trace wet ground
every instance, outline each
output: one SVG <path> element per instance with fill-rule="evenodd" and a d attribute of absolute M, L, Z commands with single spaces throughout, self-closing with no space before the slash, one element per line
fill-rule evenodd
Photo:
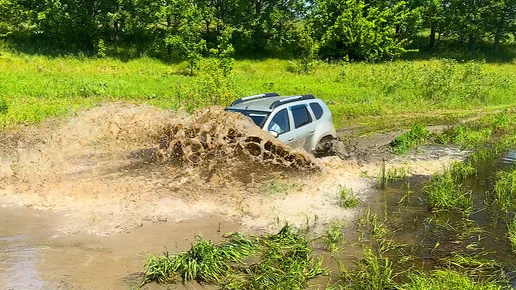
<path fill-rule="evenodd" d="M 273 232 L 288 222 L 301 227 L 311 227 L 316 236 L 336 219 L 348 227 L 350 244 L 340 255 L 344 264 L 351 266 L 360 247 L 354 242 L 353 225 L 359 210 L 341 208 L 338 203 L 337 189 L 342 186 L 352 188 L 364 202 L 363 207 L 370 204 L 379 208 L 395 199 L 404 190 L 401 186 L 383 191 L 376 189 L 376 178 L 383 162 L 390 169 L 402 169 L 415 180 L 423 181 L 452 161 L 464 159 L 468 153 L 455 146 L 422 146 L 405 156 L 395 156 L 384 147 L 398 134 L 390 133 L 350 140 L 348 135 L 345 139 L 348 158 L 328 157 L 315 161 L 320 170 L 313 172 L 276 169 L 264 178 L 264 172 L 243 172 L 234 166 L 248 163 L 230 163 L 231 171 L 225 172 L 223 168 L 180 166 L 149 162 L 147 154 L 132 154 L 156 150 L 152 135 L 165 122 L 178 119 L 154 108 L 136 107 L 123 104 L 100 107 L 60 124 L 45 125 L 30 134 L 39 138 L 9 138 L 8 146 L 0 147 L 0 222 L 0 289 L 128 289 L 136 287 L 141 280 L 140 274 L 148 252 L 158 256 L 166 249 L 172 252 L 186 251 L 197 235 L 217 243 L 225 232 L 238 231 L 256 234 Z M 227 134 L 210 136 L 214 141 L 206 142 L 205 133 L 201 143 L 208 148 L 220 146 Z M 223 154 L 229 154 L 224 148 L 215 152 L 218 166 L 227 164 Z M 236 170 L 244 177 L 234 181 L 229 174 Z M 327 267 L 337 269 L 337 264 L 327 263 Z M 265 148 L 268 143 L 261 140 L 260 144 Z M 325 279 L 321 279 L 317 285 L 324 285 Z M 206 156 L 210 157 L 210 151 L 203 151 Z M 197 283 L 187 287 L 198 288 Z M 205 128 L 198 132 L 210 132 Z M 152 284 L 145 287 L 159 287 Z M 266 157 L 262 151 L 260 158 Z"/>
<path fill-rule="evenodd" d="M 226 232 L 245 230 L 238 222 L 227 222 L 227 218 L 212 216 L 178 223 L 168 222 L 141 225 L 141 227 L 105 236 L 77 233 L 63 234 L 62 226 L 71 221 L 72 212 L 53 212 L 49 210 L 37 210 L 25 207 L 1 207 L 0 212 L 0 289 L 128 289 L 136 287 L 141 280 L 141 271 L 148 252 L 157 255 L 164 251 L 177 252 L 187 250 L 197 235 L 218 242 Z M 402 157 L 398 164 L 405 162 L 426 162 L 451 156 L 458 159 L 463 158 L 465 153 L 454 147 L 438 146 L 420 147 L 418 152 Z M 401 190 L 392 187 L 384 191 L 376 189 L 376 185 L 373 179 L 362 193 L 376 208 L 380 208 L 398 196 Z M 361 247 L 356 242 L 352 221 L 345 237 L 349 242 L 344 251 L 339 254 L 339 258 L 346 266 L 351 267 Z M 338 266 L 329 256 L 324 266 L 338 270 Z M 329 278 L 320 277 L 310 284 L 324 285 Z M 328 256 L 321 246 L 318 252 Z M 151 289 L 159 286 L 151 284 L 145 287 Z M 193 284 L 189 288 L 197 288 L 201 285 Z"/>
<path fill-rule="evenodd" d="M 201 220 L 188 222 L 155 224 L 139 228 L 127 233 L 119 233 L 106 237 L 81 234 L 62 235 L 59 231 L 59 225 L 66 220 L 66 216 L 49 212 L 25 208 L 10 208 L 2 207 L 0 211 L 0 289 L 134 289 L 141 281 L 141 270 L 149 252 L 157 256 L 164 251 L 177 252 L 187 249 L 197 236 L 217 242 L 221 239 L 223 234 L 240 230 L 240 224 L 225 222 L 222 218 L 212 217 Z M 155 288 L 151 284 L 148 289 Z"/>

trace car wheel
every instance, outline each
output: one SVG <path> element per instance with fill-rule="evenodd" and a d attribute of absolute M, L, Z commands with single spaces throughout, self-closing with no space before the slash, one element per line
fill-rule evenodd
<path fill-rule="evenodd" d="M 335 155 L 336 154 L 332 154 L 334 150 L 333 149 L 333 143 L 335 139 L 330 135 L 329 135 L 322 138 L 321 139 L 317 145 L 313 153 L 315 157 L 320 158 L 322 157 Z"/>

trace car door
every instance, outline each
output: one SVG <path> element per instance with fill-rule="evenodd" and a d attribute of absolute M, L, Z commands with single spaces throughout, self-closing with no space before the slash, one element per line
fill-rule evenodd
<path fill-rule="evenodd" d="M 292 135 L 294 146 L 300 147 L 304 147 L 306 151 L 310 151 L 314 148 L 310 148 L 315 131 L 315 126 L 313 117 L 311 113 L 308 109 L 306 104 L 290 106 L 289 109 L 292 119 L 292 126 L 291 130 L 294 134 Z"/>
<path fill-rule="evenodd" d="M 265 124 L 268 132 L 274 131 L 274 132 L 278 133 L 278 139 L 282 142 L 287 144 L 291 143 L 295 140 L 294 137 L 294 133 L 291 129 L 291 118 L 289 115 L 287 108 L 284 108 L 275 113 L 271 118 L 269 122 Z"/>

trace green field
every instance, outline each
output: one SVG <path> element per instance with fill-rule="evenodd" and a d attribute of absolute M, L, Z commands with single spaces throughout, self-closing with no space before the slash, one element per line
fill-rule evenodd
<path fill-rule="evenodd" d="M 325 100 L 333 112 L 336 125 L 342 127 L 364 124 L 371 128 L 380 129 L 404 125 L 415 119 L 427 124 L 450 122 L 469 116 L 473 116 L 516 105 L 516 64 L 510 63 L 458 62 L 446 59 L 384 62 L 380 63 L 351 63 L 343 62 L 329 63 L 319 62 L 309 74 L 296 73 L 297 64 L 291 61 L 274 59 L 260 60 L 236 60 L 230 77 L 224 77 L 201 66 L 194 76 L 188 76 L 186 63 L 169 64 L 150 58 L 141 58 L 128 61 L 107 58 L 47 57 L 1 52 L 0 57 L 0 99 L 6 99 L 8 106 L 7 112 L 0 113 L 0 128 L 15 124 L 38 122 L 48 117 L 65 115 L 74 110 L 91 106 L 99 102 L 118 101 L 145 103 L 175 110 L 182 108 L 191 112 L 197 108 L 215 104 L 226 106 L 233 98 L 265 92 L 277 92 L 284 95 L 299 94 L 312 94 Z"/>

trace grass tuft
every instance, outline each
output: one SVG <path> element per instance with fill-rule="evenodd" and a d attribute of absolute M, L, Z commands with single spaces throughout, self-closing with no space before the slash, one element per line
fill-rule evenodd
<path fill-rule="evenodd" d="M 339 195 L 339 203 L 341 207 L 346 208 L 354 208 L 358 206 L 361 202 L 361 201 L 354 192 L 351 188 L 345 187 L 344 186 L 339 188 L 338 197 Z"/>
<path fill-rule="evenodd" d="M 434 211 L 441 211 L 439 210 L 451 211 L 470 212 L 473 208 L 473 204 L 470 192 L 464 192 L 460 182 L 466 178 L 476 173 L 476 170 L 468 164 L 456 162 L 449 166 L 443 173 L 434 175 L 431 182 L 423 190 L 428 196 L 428 200 L 429 208 Z"/>
<path fill-rule="evenodd" d="M 240 234 L 232 234 L 226 242 L 216 245 L 209 241 L 200 239 L 194 243 L 189 251 L 173 256 L 167 253 L 158 257 L 151 256 L 145 265 L 143 284 L 154 281 L 160 283 L 174 283 L 181 277 L 182 282 L 195 281 L 209 283 L 227 289 L 299 289 L 305 287 L 308 280 L 315 277 L 323 272 L 322 261 L 313 255 L 312 242 L 302 235 L 298 229 L 287 225 L 276 234 L 258 238 L 254 241 L 245 238 Z M 259 257 L 259 262 L 249 263 L 243 260 L 249 257 Z"/>
<path fill-rule="evenodd" d="M 7 114 L 9 107 L 8 103 L 6 99 L 4 97 L 0 96 L 0 114 L 5 114 L 3 115 Z"/>
<path fill-rule="evenodd" d="M 508 238 L 510 246 L 512 250 L 512 251 L 516 253 L 516 217 L 510 221 L 510 222 L 508 226 Z"/>
<path fill-rule="evenodd" d="M 375 254 L 371 248 L 365 248 L 363 252 L 363 258 L 357 261 L 357 268 L 351 271 L 346 271 L 345 269 L 341 269 L 341 283 L 343 284 L 345 289 L 395 289 L 396 285 L 394 281 L 392 263 L 389 259 L 378 254 Z"/>
<path fill-rule="evenodd" d="M 339 245 L 342 241 L 342 226 L 337 223 L 334 223 L 329 227 L 324 236 L 323 242 L 326 246 L 326 249 L 330 252 L 334 252 L 339 250 Z"/>
<path fill-rule="evenodd" d="M 497 176 L 497 181 L 496 181 L 494 190 L 495 202 L 501 209 L 506 211 L 510 209 L 514 209 L 516 206 L 516 170 L 508 171 L 503 171 L 499 172 Z"/>
<path fill-rule="evenodd" d="M 390 145 L 394 152 L 398 154 L 405 154 L 411 149 L 415 147 L 424 143 L 429 138 L 430 134 L 426 127 L 418 123 L 414 123 L 408 132 L 402 134 L 392 141 Z"/>
<path fill-rule="evenodd" d="M 490 281 L 475 282 L 465 274 L 456 272 L 451 270 L 436 270 L 429 274 L 421 273 L 412 273 L 409 277 L 409 281 L 401 289 L 414 290 L 430 290 L 453 289 L 489 290 L 505 289 L 502 286 Z"/>

